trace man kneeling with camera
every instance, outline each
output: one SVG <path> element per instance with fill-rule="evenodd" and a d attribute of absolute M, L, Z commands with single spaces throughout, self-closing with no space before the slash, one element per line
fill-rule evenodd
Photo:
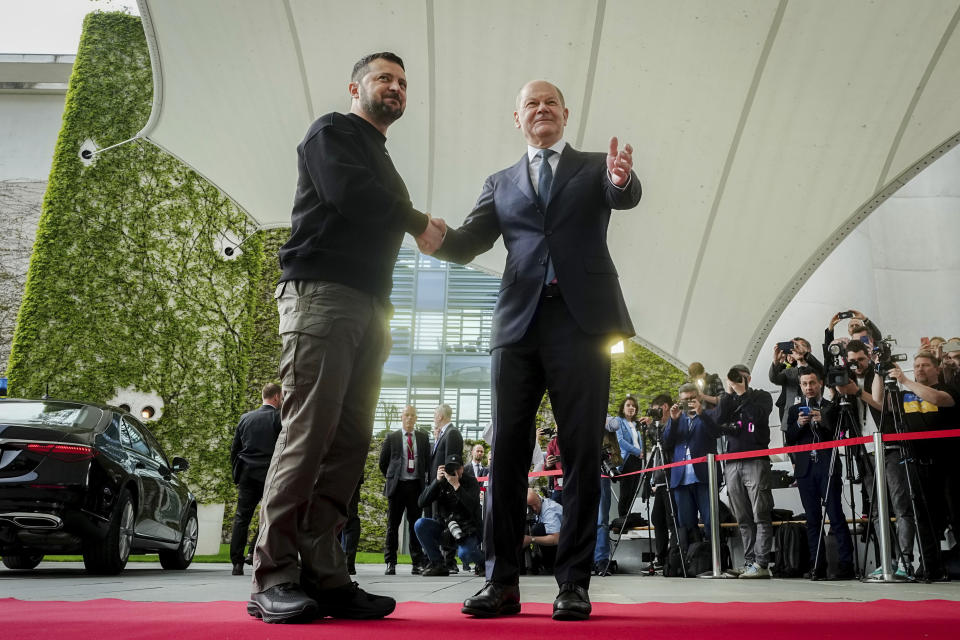
<path fill-rule="evenodd" d="M 563 517 L 562 505 L 550 499 L 542 497 L 536 489 L 529 487 L 527 498 L 528 511 L 527 516 L 527 524 L 522 546 L 531 553 L 524 553 L 524 559 L 528 572 L 532 574 L 542 573 L 552 574 L 554 570 L 559 534 Z"/>
<path fill-rule="evenodd" d="M 484 555 L 480 548 L 480 533 L 482 525 L 479 484 L 475 477 L 463 474 L 463 467 L 459 454 L 450 454 L 443 465 L 438 467 L 435 479 L 425 488 L 417 501 L 423 510 L 436 502 L 437 508 L 436 513 L 439 519 L 419 518 L 415 524 L 415 533 L 429 561 L 429 566 L 422 572 L 422 576 L 448 576 L 449 572 L 440 550 L 442 540 L 450 541 L 449 546 L 456 546 L 458 555 L 464 563 L 476 564 L 476 575 L 483 575 Z"/>

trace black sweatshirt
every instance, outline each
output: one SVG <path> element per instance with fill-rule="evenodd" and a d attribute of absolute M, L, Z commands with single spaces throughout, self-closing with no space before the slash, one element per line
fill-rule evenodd
<path fill-rule="evenodd" d="M 370 294 L 388 303 L 392 287 L 392 274 L 404 232 L 418 235 L 427 227 L 427 216 L 413 208 L 409 195 L 385 148 L 385 137 L 372 125 L 355 114 L 330 113 L 319 118 L 312 124 L 298 148 L 298 183 L 292 212 L 291 237 L 279 251 L 282 280 L 320 280 L 340 283 Z"/>

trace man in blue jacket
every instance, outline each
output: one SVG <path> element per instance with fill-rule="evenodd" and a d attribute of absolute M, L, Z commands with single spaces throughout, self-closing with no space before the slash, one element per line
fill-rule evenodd
<path fill-rule="evenodd" d="M 853 545 L 843 509 L 842 496 L 841 462 L 835 449 L 829 450 L 802 451 L 794 454 L 795 478 L 805 512 L 810 554 L 810 578 L 823 579 L 827 576 L 824 531 L 821 519 L 821 509 L 824 499 L 832 533 L 837 541 L 839 568 L 828 578 L 834 580 L 854 579 Z M 800 367 L 798 371 L 800 387 L 804 397 L 803 404 L 790 406 L 787 412 L 786 445 L 807 444 L 837 439 L 835 431 L 836 407 L 822 396 L 822 384 L 819 372 L 811 367 Z"/>
<path fill-rule="evenodd" d="M 679 387 L 679 401 L 670 408 L 670 416 L 663 434 L 663 448 L 673 452 L 672 462 L 695 459 L 717 451 L 716 442 L 719 435 L 717 424 L 704 408 L 698 387 L 690 382 Z M 678 537 L 682 549 L 686 549 L 690 543 L 689 532 L 698 526 L 698 512 L 705 528 L 705 533 L 709 538 L 710 524 L 708 474 L 707 464 L 703 462 L 671 468 L 669 483 L 677 505 Z"/>

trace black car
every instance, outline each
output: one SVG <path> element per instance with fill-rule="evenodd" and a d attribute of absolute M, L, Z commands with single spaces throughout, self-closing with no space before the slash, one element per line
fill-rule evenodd
<path fill-rule="evenodd" d="M 176 456 L 170 462 L 153 435 L 142 423 L 129 414 L 115 407 L 69 401 L 0 399 L 0 554 L 3 564 L 12 569 L 33 569 L 46 554 L 82 554 L 87 571 L 100 574 L 119 574 L 131 553 L 158 553 L 161 565 L 167 569 L 186 569 L 193 560 L 198 536 L 197 504 L 194 496 L 176 474 L 189 468 L 186 460 Z"/>

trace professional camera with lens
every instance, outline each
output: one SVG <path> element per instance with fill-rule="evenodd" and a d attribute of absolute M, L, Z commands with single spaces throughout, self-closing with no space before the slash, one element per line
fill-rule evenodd
<path fill-rule="evenodd" d="M 663 419 L 662 407 L 649 407 L 645 413 L 645 416 L 652 418 L 655 421 L 659 421 Z"/>
<path fill-rule="evenodd" d="M 824 384 L 829 387 L 835 387 L 847 385 L 856 375 L 856 364 L 848 362 L 845 356 L 844 349 L 844 345 L 835 342 L 829 345 L 827 349 L 830 357 L 830 362 L 825 375 Z"/>
<path fill-rule="evenodd" d="M 902 362 L 907 360 L 906 354 L 896 354 L 892 353 L 892 346 L 898 343 L 890 336 L 887 337 L 877 342 L 873 350 L 876 361 L 875 370 L 878 375 L 885 376 L 892 370 L 897 362 Z"/>
<path fill-rule="evenodd" d="M 556 430 L 550 427 L 540 428 L 541 435 L 547 438 L 552 438 L 556 434 Z"/>
<path fill-rule="evenodd" d="M 454 539 L 458 541 L 462 540 L 465 536 L 463 531 L 459 523 L 451 517 L 447 521 L 447 528 L 450 533 Z"/>
<path fill-rule="evenodd" d="M 531 530 L 533 526 L 537 524 L 539 518 L 538 514 L 534 511 L 532 507 L 528 506 L 527 508 L 525 520 L 525 531 L 527 535 L 532 535 Z"/>
<path fill-rule="evenodd" d="M 613 456 L 609 447 L 604 446 L 601 451 L 601 465 L 603 473 L 608 476 L 611 482 L 618 482 L 620 473 L 613 461 Z"/>

